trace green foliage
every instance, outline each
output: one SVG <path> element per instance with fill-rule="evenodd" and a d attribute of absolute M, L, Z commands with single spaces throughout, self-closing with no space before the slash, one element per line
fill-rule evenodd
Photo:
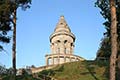
<path fill-rule="evenodd" d="M 8 2 L 5 0 L 0 0 L 0 42 L 5 43 L 9 43 L 10 42 L 10 38 L 11 37 L 7 36 L 7 34 L 11 29 L 11 24 L 10 26 L 11 21 L 10 17 L 11 11 L 10 13 Z M 1 44 L 0 47 L 0 51 L 4 49 L 3 48 Z"/>
<path fill-rule="evenodd" d="M 111 47 L 109 46 L 111 46 L 110 42 L 110 38 L 106 37 L 105 36 L 102 40 L 102 42 L 101 42 L 99 50 L 97 52 L 97 58 L 101 58 L 102 60 L 102 58 L 108 60 L 111 54 Z"/>
<path fill-rule="evenodd" d="M 108 79 L 109 77 L 109 61 L 92 61 L 88 60 L 90 61 L 83 61 L 68 63 L 61 65 L 59 65 L 53 68 L 54 69 L 44 70 L 38 73 L 31 75 L 27 74 L 26 72 L 22 75 L 16 77 L 16 80 L 50 80 L 54 79 L 59 80 L 110 80 Z M 2 76 L 3 80 L 13 80 L 13 76 L 12 74 L 10 75 L 6 75 L 6 74 Z M 119 75 L 120 68 L 119 70 L 117 66 L 117 76 L 116 74 L 117 79 L 115 80 L 120 80 L 120 76 L 119 78 L 120 74 Z M 35 76 L 33 78 L 33 75 L 37 75 Z"/>
<path fill-rule="evenodd" d="M 42 80 L 40 79 L 35 78 L 31 75 L 21 75 L 23 76 L 18 76 L 17 75 L 16 80 Z M 4 75 L 2 79 L 3 80 L 13 80 L 13 75 L 9 75 L 8 77 L 8 75 Z"/>
<path fill-rule="evenodd" d="M 18 7 L 20 7 L 24 10 L 27 10 L 25 9 L 30 8 L 31 0 L 0 0 L 0 42 L 5 43 L 9 43 L 10 41 L 10 36 L 8 36 L 8 32 L 11 31 L 14 24 L 13 21 L 13 17 L 14 19 L 13 14 L 14 10 L 18 9 Z M 2 44 L 0 44 L 0 51 L 4 50 Z"/>
<path fill-rule="evenodd" d="M 55 71 L 50 69 L 48 70 L 44 70 L 38 73 L 38 77 L 42 79 L 49 80 L 51 80 L 51 75 L 52 77 L 55 73 Z"/>
<path fill-rule="evenodd" d="M 110 10 L 109 0 L 97 0 L 97 2 L 95 4 L 96 7 L 100 8 L 100 13 L 103 17 L 105 20 L 106 21 L 102 24 L 105 26 L 106 32 L 104 34 L 105 36 L 101 44 L 103 44 L 99 47 L 101 48 L 98 50 L 99 55 L 101 55 L 105 54 L 103 55 L 108 57 L 111 53 L 111 49 L 110 51 L 111 45 L 110 40 L 111 36 L 110 32 L 111 28 L 110 27 L 111 23 L 111 19 Z M 118 42 L 118 54 L 120 54 L 120 0 L 115 0 L 116 4 L 115 2 L 116 6 L 116 10 L 117 22 L 117 30 L 118 40 L 117 38 Z M 105 42 L 107 37 L 109 39 L 108 42 L 107 41 L 104 45 L 104 40 Z"/>
<path fill-rule="evenodd" d="M 16 80 L 39 80 L 34 78 L 33 79 L 32 75 L 25 74 L 21 76 L 19 76 L 18 75 Z"/>
<path fill-rule="evenodd" d="M 13 80 L 14 78 L 13 69 L 11 68 L 7 69 L 3 66 L 0 66 L 0 78 L 2 78 L 2 80 Z M 23 74 L 21 75 L 16 76 L 16 80 L 42 80 L 40 79 L 34 78 L 33 76 L 29 74 L 23 69 Z"/>
<path fill-rule="evenodd" d="M 61 65 L 56 66 L 55 68 L 51 69 L 50 68 L 50 72 L 49 71 L 49 70 L 47 70 L 43 71 L 37 74 L 41 74 L 41 73 L 45 75 L 49 76 L 48 73 L 49 73 L 52 71 L 53 72 L 55 72 L 53 73 L 55 74 L 51 73 L 50 77 L 57 80 L 108 80 L 108 71 L 109 73 L 108 68 L 108 62 L 104 62 L 98 61 L 100 62 L 96 61 L 81 61 L 83 62 L 79 61 L 81 62 L 76 62 L 68 63 Z"/>
<path fill-rule="evenodd" d="M 0 64 L 0 74 L 1 76 L 7 74 L 7 68 L 6 70 L 5 66 L 1 66 Z"/>
<path fill-rule="evenodd" d="M 100 8 L 100 12 L 104 19 L 107 20 L 102 24 L 106 27 L 104 28 L 108 31 L 104 34 L 108 37 L 110 37 L 110 30 L 111 20 L 110 9 L 109 0 L 96 0 L 98 1 L 94 4 L 99 8 Z M 118 36 L 119 38 L 117 39 L 120 39 L 120 1 L 118 0 L 116 0 L 116 9 L 117 19 L 118 23 L 117 24 Z"/>

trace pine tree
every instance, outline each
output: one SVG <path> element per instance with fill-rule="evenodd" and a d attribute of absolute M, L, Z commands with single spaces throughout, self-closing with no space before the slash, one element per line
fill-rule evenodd
<path fill-rule="evenodd" d="M 110 38 L 111 49 L 110 53 L 111 51 L 110 60 L 110 80 L 115 80 L 116 72 L 116 59 L 118 51 L 118 46 L 116 45 L 120 42 L 120 38 L 118 38 L 117 37 L 118 34 L 118 37 L 120 37 L 120 26 L 119 28 L 120 24 L 119 26 L 120 22 L 120 18 L 119 20 L 120 14 L 120 5 L 119 0 L 97 0 L 96 5 L 101 9 L 101 13 L 102 15 L 106 20 L 106 22 L 104 24 L 107 31 L 105 34 L 108 38 Z M 117 15 L 118 19 L 116 17 Z M 117 23 L 118 20 L 118 25 Z"/>
<path fill-rule="evenodd" d="M 110 26 L 111 30 L 110 32 L 111 34 L 111 50 L 110 63 L 110 80 L 116 80 L 115 75 L 116 77 L 116 63 L 117 49 L 117 22 L 116 13 L 116 9 L 115 0 L 110 0 L 110 6 L 111 20 L 111 28 Z"/>
<path fill-rule="evenodd" d="M 3 35 L 7 35 L 7 31 L 10 31 L 13 26 L 13 38 L 12 53 L 12 59 L 14 74 L 14 79 L 12 80 L 16 80 L 16 24 L 17 14 L 16 16 L 17 12 L 17 9 L 20 7 L 22 7 L 23 10 L 26 10 L 26 8 L 30 8 L 31 0 L 0 0 L 0 29 L 2 33 L 0 33 L 0 41 L 3 42 L 8 42 L 9 43 L 10 42 L 10 38 Z M 4 49 L 3 48 L 0 44 L 0 49 Z"/>

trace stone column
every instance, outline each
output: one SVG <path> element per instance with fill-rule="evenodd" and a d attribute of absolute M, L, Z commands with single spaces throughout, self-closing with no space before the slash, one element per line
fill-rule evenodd
<path fill-rule="evenodd" d="M 64 55 L 64 64 L 66 61 L 66 57 Z"/>
<path fill-rule="evenodd" d="M 73 54 L 73 46 L 71 46 L 71 50 L 70 53 Z"/>
<path fill-rule="evenodd" d="M 71 45 L 72 44 L 68 43 L 68 48 L 67 46 L 68 54 L 71 54 Z"/>
<path fill-rule="evenodd" d="M 70 61 L 71 63 L 71 57 L 69 57 Z"/>
<path fill-rule="evenodd" d="M 67 44 L 65 42 L 64 49 L 64 53 L 67 54 Z"/>
<path fill-rule="evenodd" d="M 66 49 L 66 54 L 69 54 L 69 43 L 67 42 L 65 47 Z"/>
<path fill-rule="evenodd" d="M 58 55 L 58 65 L 60 62 L 60 57 Z"/>
<path fill-rule="evenodd" d="M 77 61 L 77 57 L 76 56 L 75 61 Z"/>
<path fill-rule="evenodd" d="M 51 51 L 53 55 L 54 53 L 54 43 L 53 43 L 49 46 L 51 46 Z"/>
<path fill-rule="evenodd" d="M 74 54 L 73 53 L 74 46 L 73 43 L 70 43 L 70 47 L 69 45 L 70 49 L 70 54 Z"/>
<path fill-rule="evenodd" d="M 49 60 L 47 56 L 46 58 L 46 64 L 48 67 L 49 64 Z"/>
<path fill-rule="evenodd" d="M 75 44 L 71 45 L 71 54 L 75 53 L 74 52 L 74 45 Z"/>
<path fill-rule="evenodd" d="M 54 65 L 54 57 L 52 57 L 52 65 Z"/>
<path fill-rule="evenodd" d="M 64 54 L 64 42 L 61 42 L 59 48 L 60 46 L 60 54 Z"/>

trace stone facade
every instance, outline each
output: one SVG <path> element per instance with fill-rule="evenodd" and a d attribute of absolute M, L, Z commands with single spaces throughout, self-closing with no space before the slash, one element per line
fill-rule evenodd
<path fill-rule="evenodd" d="M 68 62 L 83 60 L 85 60 L 79 56 L 73 54 L 74 52 L 74 47 L 75 37 L 73 33 L 71 31 L 66 22 L 63 15 L 62 17 L 61 15 L 59 22 L 58 22 L 54 31 L 52 35 L 51 33 L 50 40 L 51 54 L 48 54 L 44 57 L 46 57 L 46 65 L 51 65 L 60 64 Z"/>

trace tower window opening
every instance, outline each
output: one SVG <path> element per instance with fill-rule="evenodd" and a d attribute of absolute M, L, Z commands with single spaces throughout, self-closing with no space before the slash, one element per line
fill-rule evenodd
<path fill-rule="evenodd" d="M 51 44 L 54 45 L 54 43 Z"/>
<path fill-rule="evenodd" d="M 67 43 L 67 40 L 65 40 L 64 43 Z"/>
<path fill-rule="evenodd" d="M 63 23 L 59 23 L 62 25 L 63 25 Z"/>
<path fill-rule="evenodd" d="M 57 40 L 58 43 L 60 43 L 60 40 Z"/>
<path fill-rule="evenodd" d="M 73 43 L 71 43 L 71 46 L 73 46 Z"/>

